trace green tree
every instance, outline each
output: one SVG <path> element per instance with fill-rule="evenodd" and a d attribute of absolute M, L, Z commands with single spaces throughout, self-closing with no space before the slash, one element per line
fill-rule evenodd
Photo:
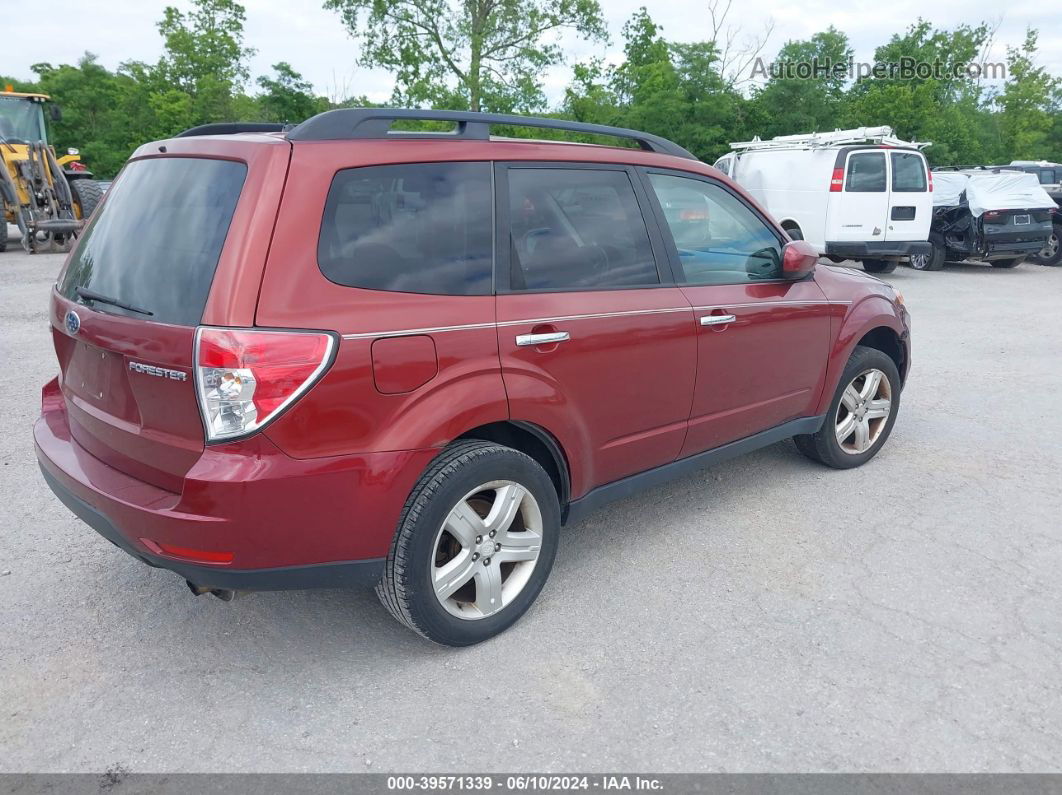
<path fill-rule="evenodd" d="M 890 125 L 902 137 L 933 142 L 926 154 L 934 164 L 978 163 L 990 158 L 977 131 L 985 123 L 981 107 L 982 91 L 975 78 L 964 68 L 976 60 L 988 37 L 988 28 L 983 24 L 976 26 L 961 25 L 951 31 L 934 29 L 929 22 L 919 20 L 902 35 L 894 35 L 887 43 L 876 50 L 876 61 L 901 66 L 905 58 L 912 64 L 923 63 L 933 67 L 932 74 L 905 76 L 899 74 L 861 78 L 851 87 L 847 104 L 846 123 L 851 126 Z"/>
<path fill-rule="evenodd" d="M 257 79 L 257 84 L 263 91 L 256 97 L 262 120 L 284 122 L 299 122 L 328 108 L 327 101 L 312 94 L 312 85 L 307 81 L 286 62 L 281 61 L 273 65 L 275 77 L 262 76 Z"/>
<path fill-rule="evenodd" d="M 164 40 L 164 54 L 150 76 L 154 81 L 165 84 L 164 93 L 176 89 L 192 97 L 192 112 L 197 121 L 204 122 L 231 117 L 233 97 L 241 91 L 249 76 L 246 62 L 254 53 L 254 49 L 243 46 L 244 7 L 234 0 L 194 0 L 194 8 L 187 13 L 170 6 L 164 8 L 163 19 L 156 25 Z"/>
<path fill-rule="evenodd" d="M 825 31 L 817 33 L 807 40 L 792 40 L 783 45 L 775 59 L 779 64 L 790 67 L 794 74 L 777 70 L 763 87 L 754 91 L 750 110 L 760 122 L 759 127 L 761 137 L 830 130 L 838 127 L 846 95 L 846 84 L 847 64 L 853 53 L 846 35 L 831 26 Z M 809 64 L 816 68 L 809 77 L 802 77 L 796 67 L 801 64 Z"/>
<path fill-rule="evenodd" d="M 1051 75 L 1043 68 L 1035 65 L 1038 35 L 1036 30 L 1028 29 L 1022 47 L 1007 49 L 1008 77 L 1001 92 L 994 100 L 1000 109 L 999 126 L 1002 150 L 1015 159 L 1041 159 L 1049 156 L 1060 157 L 1057 148 L 1059 120 L 1059 106 L 1062 99 L 1062 80 Z"/>
<path fill-rule="evenodd" d="M 502 111 L 535 109 L 545 104 L 540 81 L 543 70 L 564 61 L 563 50 L 556 41 L 546 39 L 563 31 L 573 31 L 588 39 L 606 39 L 606 29 L 597 0 L 325 0 L 324 7 L 339 12 L 350 33 L 362 43 L 362 65 L 387 68 L 396 75 L 395 101 L 415 104 L 430 103 L 436 106 Z"/>

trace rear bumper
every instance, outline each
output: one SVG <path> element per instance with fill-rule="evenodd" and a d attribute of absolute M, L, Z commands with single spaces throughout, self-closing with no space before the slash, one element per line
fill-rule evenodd
<path fill-rule="evenodd" d="M 90 455 L 71 436 L 62 396 L 46 397 L 44 409 L 34 428 L 37 457 L 46 481 L 62 502 L 95 531 L 143 562 L 172 571 L 200 586 L 238 590 L 275 590 L 345 586 L 375 582 L 379 578 L 403 505 L 415 481 L 436 451 L 428 450 L 298 460 L 286 456 L 260 434 L 240 442 L 208 447 L 185 476 L 182 494 L 173 493 L 135 479 Z M 202 551 L 225 554 L 229 562 L 212 562 Z"/>
<path fill-rule="evenodd" d="M 882 258 L 899 258 L 931 253 L 931 244 L 927 241 L 844 241 L 836 242 L 826 241 L 824 255 L 856 260 Z"/>
<path fill-rule="evenodd" d="M 210 589 L 246 590 L 283 590 L 369 586 L 378 582 L 383 572 L 384 558 L 355 561 L 260 569 L 236 570 L 214 566 L 200 565 L 153 554 L 137 547 L 104 515 L 88 503 L 77 496 L 52 475 L 42 462 L 41 469 L 45 481 L 59 499 L 79 518 L 102 536 L 135 558 L 153 567 L 170 570 L 192 583 Z"/>

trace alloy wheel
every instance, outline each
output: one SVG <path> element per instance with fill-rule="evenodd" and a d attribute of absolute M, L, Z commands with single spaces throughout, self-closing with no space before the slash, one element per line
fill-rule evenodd
<path fill-rule="evenodd" d="M 1049 237 L 1044 247 L 1037 256 L 1041 260 L 1047 261 L 1052 259 L 1057 254 L 1059 247 L 1059 237 L 1056 233 L 1052 233 Z"/>
<path fill-rule="evenodd" d="M 930 255 L 926 254 L 915 254 L 910 257 L 910 264 L 912 268 L 919 270 L 925 270 L 929 263 Z"/>
<path fill-rule="evenodd" d="M 835 432 L 838 444 L 845 453 L 856 455 L 864 453 L 876 443 L 887 423 L 892 407 L 892 394 L 890 381 L 880 369 L 872 368 L 857 375 L 846 387 L 842 394 L 835 419 Z"/>
<path fill-rule="evenodd" d="M 451 510 L 436 535 L 430 567 L 431 582 L 437 599 L 450 614 L 462 619 L 475 620 L 493 615 L 511 603 L 527 584 L 541 552 L 543 523 L 539 505 L 529 490 L 514 481 L 500 480 L 484 484 L 466 494 Z"/>

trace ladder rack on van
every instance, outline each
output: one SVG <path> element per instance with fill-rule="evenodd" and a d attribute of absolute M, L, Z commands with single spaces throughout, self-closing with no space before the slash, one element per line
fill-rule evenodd
<path fill-rule="evenodd" d="M 822 148 L 841 145 L 864 144 L 876 144 L 890 146 L 921 149 L 930 146 L 929 142 L 904 141 L 896 137 L 892 128 L 887 125 L 877 127 L 863 127 L 846 130 L 837 130 L 830 132 L 777 136 L 768 140 L 762 140 L 757 136 L 750 141 L 730 143 L 732 150 L 739 151 L 806 148 Z"/>

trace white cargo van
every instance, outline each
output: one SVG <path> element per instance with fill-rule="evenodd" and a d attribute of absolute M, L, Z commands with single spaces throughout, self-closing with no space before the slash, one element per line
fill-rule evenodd
<path fill-rule="evenodd" d="M 887 126 L 802 135 L 780 136 L 773 139 L 731 143 L 732 151 L 716 161 L 715 167 L 726 173 L 758 200 L 794 238 L 804 238 L 823 254 L 837 261 L 848 259 L 861 260 L 866 270 L 877 274 L 893 271 L 900 260 L 930 252 L 928 237 L 933 212 L 931 175 L 921 149 L 930 144 L 899 141 Z"/>

